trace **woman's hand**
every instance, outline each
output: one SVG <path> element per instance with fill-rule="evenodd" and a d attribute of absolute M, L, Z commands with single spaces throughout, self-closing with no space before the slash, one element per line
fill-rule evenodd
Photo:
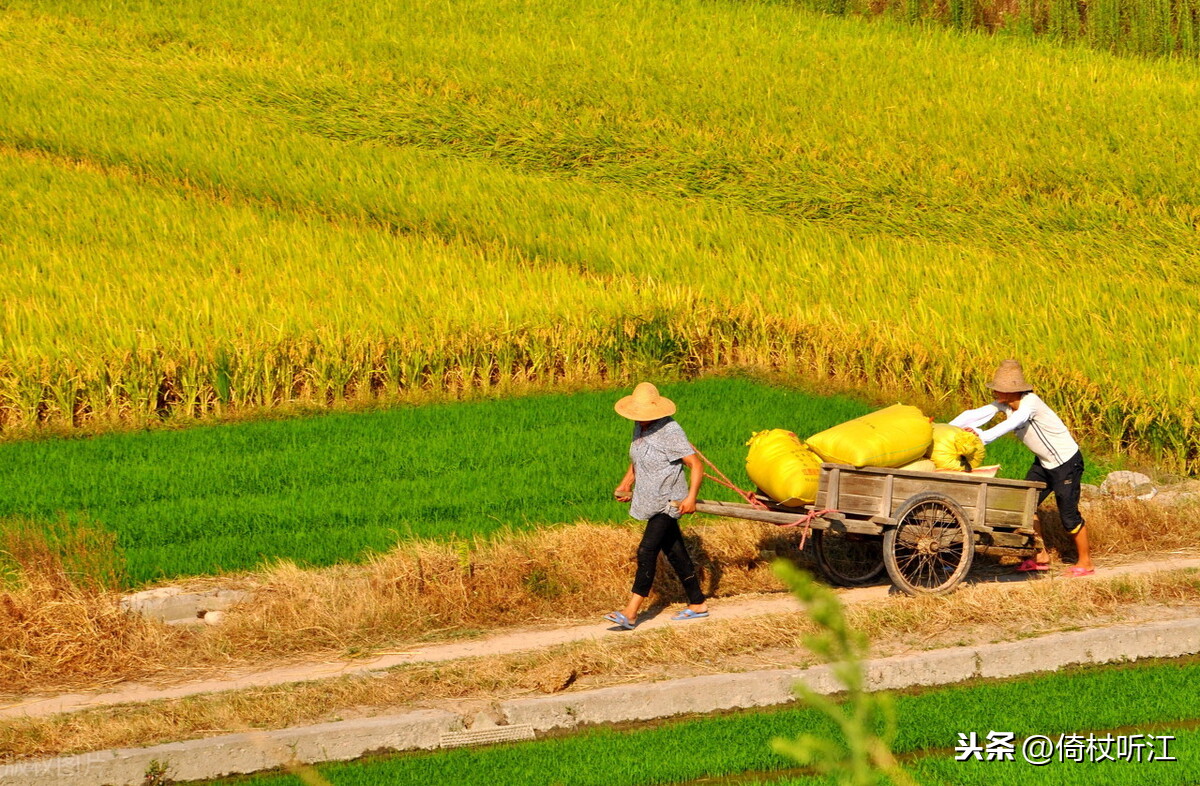
<path fill-rule="evenodd" d="M 689 471 L 690 479 L 689 492 L 686 498 L 675 504 L 681 515 L 695 513 L 698 496 L 704 476 L 704 469 L 698 454 L 693 453 L 681 459 Z"/>
<path fill-rule="evenodd" d="M 635 483 L 636 477 L 634 465 L 631 462 L 626 472 L 619 484 L 614 491 L 614 496 L 617 501 L 622 502 L 630 502 L 632 499 L 632 490 Z"/>

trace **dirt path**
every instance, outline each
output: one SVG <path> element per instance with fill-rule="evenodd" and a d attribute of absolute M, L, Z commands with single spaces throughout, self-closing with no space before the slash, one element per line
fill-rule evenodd
<path fill-rule="evenodd" d="M 447 661 L 480 656 L 498 656 L 613 636 L 633 636 L 670 625 L 697 625 L 705 621 L 673 622 L 669 618 L 676 608 L 657 609 L 644 616 L 635 631 L 625 631 L 600 621 L 568 626 L 505 630 L 468 641 L 427 645 L 403 652 L 378 653 L 375 657 L 294 664 L 275 668 L 232 672 L 216 678 L 197 680 L 165 687 L 131 682 L 114 691 L 34 696 L 0 708 L 0 719 L 42 716 L 130 702 L 142 702 L 183 697 L 205 693 L 262 687 L 368 673 L 412 663 Z M 709 604 L 714 618 L 731 619 L 797 612 L 797 602 L 785 592 L 777 595 L 714 600 Z M 1200 556 L 1176 556 L 1115 564 L 1099 569 L 1094 577 L 1103 578 L 1185 568 L 1200 568 Z M 1029 580 L 1082 580 L 1061 578 L 1057 572 L 1034 575 L 999 571 L 989 575 L 978 571 L 971 583 L 987 584 L 1001 591 Z M 896 590 L 889 585 L 839 590 L 844 603 L 851 604 L 883 599 Z"/>

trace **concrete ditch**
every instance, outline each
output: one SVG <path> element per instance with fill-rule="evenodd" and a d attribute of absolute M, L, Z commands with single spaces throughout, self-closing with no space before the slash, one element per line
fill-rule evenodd
<path fill-rule="evenodd" d="M 409 713 L 261 732 L 247 732 L 141 748 L 118 749 L 16 764 L 0 768 L 0 782 L 6 786 L 57 786 L 64 783 L 105 785 L 144 784 L 148 773 L 161 764 L 172 781 L 191 781 L 278 768 L 294 761 L 315 763 L 352 760 L 378 750 L 425 750 L 437 748 L 444 733 L 462 728 L 462 720 L 457 714 L 445 711 L 426 710 Z"/>
<path fill-rule="evenodd" d="M 113 750 L 0 766 L 0 782 L 8 786 L 45 786 L 68 783 L 83 786 L 119 786 L 143 784 L 146 772 L 156 763 L 166 767 L 166 775 L 176 781 L 200 780 L 281 767 L 290 762 L 314 763 L 351 760 L 376 751 L 434 750 L 455 733 L 476 726 L 520 727 L 542 732 L 606 723 L 653 720 L 686 714 L 782 705 L 793 701 L 792 685 L 801 680 L 818 693 L 832 693 L 840 689 L 826 665 L 804 669 L 776 670 L 714 675 L 600 689 L 577 693 L 500 702 L 494 721 L 481 715 L 469 720 L 448 711 L 428 710 L 264 732 L 249 732 L 141 748 Z M 1166 622 L 1116 625 L 1089 630 L 1052 634 L 1014 642 L 959 647 L 873 660 L 867 664 L 868 685 L 875 690 L 951 684 L 979 678 L 1001 678 L 1055 670 L 1074 665 L 1094 665 L 1153 658 L 1172 658 L 1200 653 L 1200 617 Z"/>
<path fill-rule="evenodd" d="M 1059 633 L 1014 642 L 959 647 L 873 660 L 867 664 L 867 685 L 872 691 L 952 684 L 978 678 L 1000 678 L 1061 669 L 1073 665 L 1093 665 L 1152 658 L 1169 658 L 1200 653 L 1200 618 L 1177 621 L 1108 627 L 1077 632 Z M 840 689 L 826 665 L 802 669 L 762 671 L 698 677 L 647 684 L 614 687 L 585 692 L 502 702 L 499 709 L 509 723 L 528 724 L 538 732 L 591 724 L 649 720 L 681 714 L 778 705 L 793 701 L 792 684 L 802 681 L 818 693 L 834 693 Z"/>
<path fill-rule="evenodd" d="M 190 624 L 213 624 L 218 621 L 225 610 L 236 604 L 252 599 L 252 593 L 242 590 L 218 589 L 202 592 L 188 592 L 178 587 L 161 587 L 128 595 L 121 599 L 120 606 L 126 610 L 153 619 L 158 619 L 169 625 Z"/>

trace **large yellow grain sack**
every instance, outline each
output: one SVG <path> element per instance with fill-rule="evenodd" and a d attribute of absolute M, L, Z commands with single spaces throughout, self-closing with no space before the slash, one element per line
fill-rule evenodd
<path fill-rule="evenodd" d="M 985 457 L 985 447 L 978 435 L 964 429 L 946 424 L 935 424 L 933 428 L 933 441 L 928 455 L 938 470 L 974 470 L 982 464 Z"/>
<path fill-rule="evenodd" d="M 933 461 L 925 458 L 903 465 L 899 469 L 903 470 L 923 472 L 935 472 L 937 468 Z"/>
<path fill-rule="evenodd" d="M 863 466 L 898 467 L 924 457 L 932 441 L 932 423 L 917 407 L 897 404 L 836 426 L 811 437 L 806 441 L 808 446 L 827 462 Z"/>
<path fill-rule="evenodd" d="M 819 482 L 821 459 L 804 445 L 794 433 L 780 429 L 755 432 L 747 443 L 749 450 L 746 462 L 747 475 L 765 493 L 775 501 L 788 506 L 797 506 L 815 502 Z"/>

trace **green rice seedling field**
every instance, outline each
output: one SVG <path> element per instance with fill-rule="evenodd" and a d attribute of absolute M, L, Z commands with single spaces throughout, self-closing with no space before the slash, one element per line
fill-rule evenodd
<path fill-rule="evenodd" d="M 1194 728 L 1200 706 L 1200 666 L 1193 662 L 1167 662 L 1150 665 L 1098 668 L 896 696 L 899 731 L 892 750 L 908 758 L 908 767 L 921 783 L 987 784 L 1193 784 L 1200 778 L 1200 735 Z M 792 762 L 770 750 L 770 739 L 812 733 L 837 738 L 829 718 L 807 709 L 789 709 L 665 723 L 654 728 L 626 730 L 599 729 L 572 736 L 511 745 L 400 756 L 371 762 L 319 767 L 320 774 L 336 786 L 355 786 L 384 783 L 454 784 L 458 786 L 502 783 L 514 786 L 636 786 L 672 783 L 741 783 L 756 773 L 781 783 L 813 784 L 830 782 L 795 775 Z M 1177 761 L 1056 762 L 1044 768 L 1021 760 L 1020 742 L 1031 735 L 1111 734 L 1141 733 L 1177 736 L 1167 750 Z M 957 762 L 953 750 L 961 733 L 985 738 L 989 731 L 1013 732 L 1019 747 L 1013 762 Z M 302 783 L 293 776 L 261 776 L 222 782 L 271 786 Z"/>
<path fill-rule="evenodd" d="M 84 439 L 24 441 L 0 444 L 0 515 L 52 521 L 61 515 L 93 522 L 117 533 L 133 584 L 166 577 L 247 569 L 276 556 L 322 566 L 384 549 L 407 537 L 468 538 L 498 530 L 585 520 L 617 522 L 627 518 L 627 507 L 612 500 L 612 491 L 625 471 L 631 426 L 611 409 L 620 393 L 588 392 L 390 409 L 372 412 L 108 435 Z M 745 489 L 753 486 L 745 475 L 746 441 L 754 430 L 782 427 L 806 436 L 871 410 L 865 403 L 844 397 L 819 397 L 740 379 L 711 379 L 662 387 L 679 405 L 678 419 L 695 445 Z M 993 444 L 989 461 L 1002 463 L 1004 475 L 1022 477 L 1030 460 L 1024 447 L 1008 437 Z M 705 496 L 732 499 L 729 491 L 706 485 Z"/>
<path fill-rule="evenodd" d="M 682 377 L 740 364 L 966 404 L 1002 357 L 1020 356 L 1041 390 L 1080 432 L 1116 451 L 1138 449 L 1180 469 L 1200 466 L 1197 384 L 1200 194 L 1192 163 L 1200 158 L 1200 82 L 1195 62 L 1123 59 L 1085 49 L 821 16 L 787 4 L 650 0 L 365 3 L 292 3 L 8 0 L 0 17 L 0 265 L 0 426 L 7 435 L 196 417 L 303 402 L 395 400 L 415 392 L 622 382 L 651 369 Z"/>

